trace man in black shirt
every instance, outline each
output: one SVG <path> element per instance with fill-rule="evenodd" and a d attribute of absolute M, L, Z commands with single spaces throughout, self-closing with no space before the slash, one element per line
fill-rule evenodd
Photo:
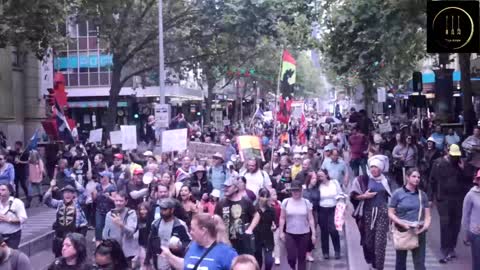
<path fill-rule="evenodd" d="M 232 247 L 236 250 L 238 254 L 248 254 L 253 255 L 255 245 L 255 241 L 252 235 L 253 231 L 260 221 L 260 214 L 256 211 L 252 202 L 243 196 L 239 191 L 240 180 L 235 177 L 231 177 L 224 182 L 224 194 L 225 198 L 220 201 L 216 206 L 215 210 L 215 214 L 223 218 L 226 227 L 229 235 L 229 239 L 232 244 Z"/>
<path fill-rule="evenodd" d="M 20 194 L 19 193 L 21 186 L 27 199 L 25 205 L 26 209 L 30 207 L 31 197 L 29 194 L 27 183 L 27 175 L 28 163 L 29 153 L 23 150 L 23 144 L 21 141 L 15 142 L 15 149 L 13 153 L 14 157 L 15 182 L 15 198 L 19 198 Z"/>

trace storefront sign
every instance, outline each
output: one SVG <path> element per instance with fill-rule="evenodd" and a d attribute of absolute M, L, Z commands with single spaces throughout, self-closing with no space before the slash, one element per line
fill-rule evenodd
<path fill-rule="evenodd" d="M 226 147 L 222 145 L 218 144 L 213 144 L 197 142 L 190 142 L 188 146 L 188 150 L 189 152 L 192 157 L 205 158 L 211 158 L 216 152 L 221 153 L 224 157 L 225 155 Z"/>
<path fill-rule="evenodd" d="M 187 138 L 188 130 L 186 129 L 177 129 L 175 130 L 171 130 L 163 131 L 162 134 L 162 153 L 168 152 L 181 151 L 187 150 Z"/>

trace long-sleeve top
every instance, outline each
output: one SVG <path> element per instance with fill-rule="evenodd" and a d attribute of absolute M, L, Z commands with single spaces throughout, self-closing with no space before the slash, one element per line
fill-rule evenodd
<path fill-rule="evenodd" d="M 75 220 L 75 226 L 76 228 L 80 228 L 86 226 L 87 226 L 88 223 L 85 215 L 83 211 L 81 206 L 81 202 L 77 199 L 76 198 L 74 202 L 75 204 L 75 209 L 76 213 Z M 43 200 L 46 205 L 51 208 L 57 209 L 57 211 L 61 211 L 59 210 L 62 209 L 65 204 L 63 200 L 59 200 L 52 198 L 52 194 L 51 191 L 47 191 L 44 195 Z M 77 189 L 78 191 L 83 193 L 83 188 L 81 185 L 77 185 Z"/>
<path fill-rule="evenodd" d="M 434 161 L 429 178 L 429 182 L 428 195 L 430 202 L 435 198 L 439 201 L 444 200 L 455 200 L 462 199 L 466 192 L 467 186 L 470 181 L 466 181 L 466 176 L 463 175 L 463 170 L 457 166 L 454 165 L 448 160 L 444 157 L 442 157 Z"/>
<path fill-rule="evenodd" d="M 356 135 L 351 135 L 348 140 L 349 142 L 351 153 L 351 158 L 354 159 L 359 159 L 365 157 L 365 156 L 364 152 L 367 151 L 368 147 L 368 141 L 364 135 L 362 134 L 354 134 Z"/>
<path fill-rule="evenodd" d="M 139 249 L 138 238 L 133 237 L 136 231 L 137 225 L 137 216 L 135 211 L 131 209 L 125 208 L 120 214 L 120 218 L 123 222 L 124 226 L 123 229 L 119 226 L 113 223 L 112 217 L 112 211 L 108 212 L 106 216 L 105 222 L 105 226 L 103 230 L 102 235 L 103 239 L 114 239 L 118 241 L 121 245 L 126 257 L 136 256 L 137 252 L 138 247 Z"/>
<path fill-rule="evenodd" d="M 477 185 L 469 191 L 465 197 L 463 204 L 462 225 L 465 231 L 468 231 L 476 235 L 480 235 L 480 189 Z"/>
<path fill-rule="evenodd" d="M 13 187 L 14 185 L 15 173 L 13 165 L 10 163 L 6 163 L 5 166 L 6 166 L 5 169 L 0 171 L 0 183 L 4 183 L 11 184 Z"/>
<path fill-rule="evenodd" d="M 394 147 L 392 155 L 394 158 L 403 160 L 404 161 L 404 165 L 408 167 L 413 167 L 417 165 L 418 152 L 416 148 L 415 147 L 398 144 Z"/>

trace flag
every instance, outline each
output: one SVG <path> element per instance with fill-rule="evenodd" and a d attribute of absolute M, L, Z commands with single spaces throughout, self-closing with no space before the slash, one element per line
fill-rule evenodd
<path fill-rule="evenodd" d="M 307 123 L 304 112 L 302 113 L 300 125 L 299 135 L 298 136 L 300 143 L 301 144 L 303 145 L 306 144 L 307 140 L 306 132 L 307 128 Z"/>
<path fill-rule="evenodd" d="M 296 78 L 296 62 L 295 60 L 290 53 L 286 50 L 284 50 L 283 55 L 282 66 L 281 79 L 282 81 L 287 80 L 288 84 L 291 85 L 295 84 Z"/>
<path fill-rule="evenodd" d="M 74 143 L 74 139 L 69 124 L 65 115 L 58 102 L 55 102 L 56 120 L 56 121 L 59 137 L 62 140 L 67 144 L 72 144 Z"/>
<path fill-rule="evenodd" d="M 277 115 L 277 121 L 279 121 L 281 123 L 288 124 L 289 120 L 290 117 L 292 100 L 287 100 L 286 102 L 282 96 L 280 96 L 279 109 L 276 113 Z"/>
<path fill-rule="evenodd" d="M 37 128 L 35 132 L 33 135 L 30 140 L 28 145 L 27 146 L 25 150 L 25 152 L 28 152 L 32 150 L 36 150 L 38 143 L 40 139 L 39 135 L 39 131 Z"/>

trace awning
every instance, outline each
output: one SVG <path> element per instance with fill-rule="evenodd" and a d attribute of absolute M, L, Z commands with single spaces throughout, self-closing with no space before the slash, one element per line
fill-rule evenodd
<path fill-rule="evenodd" d="M 108 107 L 108 101 L 69 101 L 68 104 L 69 108 L 104 108 Z M 125 101 L 121 101 L 117 103 L 117 107 L 128 107 L 128 103 Z"/>

